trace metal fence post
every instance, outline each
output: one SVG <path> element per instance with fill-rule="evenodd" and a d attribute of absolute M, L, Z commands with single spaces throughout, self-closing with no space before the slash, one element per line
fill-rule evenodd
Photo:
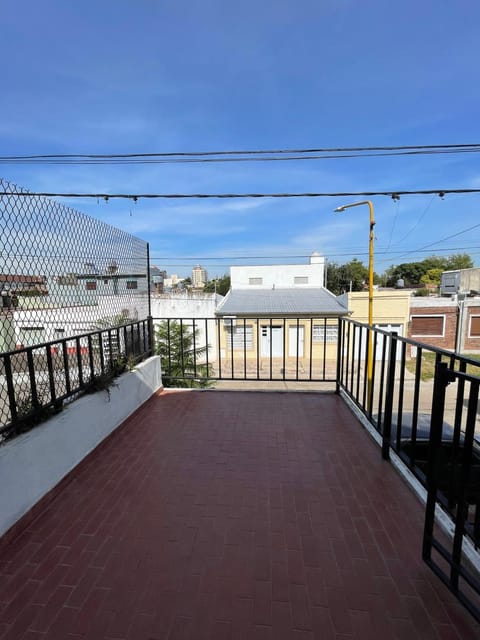
<path fill-rule="evenodd" d="M 389 358 L 387 376 L 387 383 L 385 399 L 384 417 L 382 443 L 382 458 L 389 461 L 390 455 L 389 455 L 391 436 L 392 417 L 394 396 L 396 359 L 397 337 L 397 332 L 392 332 L 390 337 L 389 352 Z"/>
<path fill-rule="evenodd" d="M 449 383 L 448 367 L 447 363 L 441 362 L 437 362 L 435 369 L 434 387 L 433 392 L 427 468 L 426 480 L 427 494 L 422 555 L 423 559 L 428 562 L 431 558 L 431 551 L 432 543 L 439 470 L 441 442 L 442 438 L 446 388 Z"/>
<path fill-rule="evenodd" d="M 337 342 L 337 352 L 336 375 L 336 388 L 335 393 L 338 394 L 340 393 L 340 386 L 341 366 L 341 362 L 343 350 L 343 338 L 342 334 L 343 324 L 343 318 L 338 317 Z M 325 335 L 325 342 L 326 340 L 326 326 L 324 327 Z"/>

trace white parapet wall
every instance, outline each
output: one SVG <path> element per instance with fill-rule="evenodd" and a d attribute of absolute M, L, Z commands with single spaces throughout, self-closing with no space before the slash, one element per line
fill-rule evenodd
<path fill-rule="evenodd" d="M 0 446 L 0 537 L 7 531 L 43 497 L 51 490 L 103 440 L 158 390 L 162 387 L 160 357 L 154 356 L 136 366 L 134 370 L 123 374 L 115 380 L 109 389 L 86 395 L 66 406 L 62 412 L 31 430 Z"/>

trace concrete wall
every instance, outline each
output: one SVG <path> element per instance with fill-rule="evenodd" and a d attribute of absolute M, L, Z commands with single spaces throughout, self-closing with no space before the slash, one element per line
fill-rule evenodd
<path fill-rule="evenodd" d="M 121 423 L 162 386 L 161 381 L 160 357 L 153 357 L 137 366 L 135 370 L 121 375 L 110 388 L 110 398 L 105 390 L 84 396 L 69 405 L 59 414 L 0 447 L 0 535 L 4 534 L 14 523 L 26 513 L 46 494 L 52 489 L 89 453 L 107 436 L 117 428 Z"/>

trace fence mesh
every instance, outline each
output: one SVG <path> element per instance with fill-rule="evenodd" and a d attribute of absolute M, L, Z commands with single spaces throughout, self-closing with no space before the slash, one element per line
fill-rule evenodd
<path fill-rule="evenodd" d="M 82 358 L 92 359 L 92 352 L 98 361 L 88 362 L 92 375 L 123 348 L 120 343 L 130 339 L 125 331 L 107 331 L 113 327 L 121 327 L 145 319 L 148 314 L 148 283 L 147 244 L 135 236 L 83 214 L 63 204 L 46 198 L 28 195 L 27 191 L 0 178 L 0 238 L 0 428 L 12 419 L 12 398 L 15 398 L 13 411 L 18 414 L 27 412 L 32 402 L 42 405 L 46 397 L 62 395 L 62 390 L 74 387 L 71 377 L 82 370 Z M 38 347 L 46 343 L 54 343 L 46 347 Z M 93 331 L 98 331 L 95 335 L 86 336 Z"/>

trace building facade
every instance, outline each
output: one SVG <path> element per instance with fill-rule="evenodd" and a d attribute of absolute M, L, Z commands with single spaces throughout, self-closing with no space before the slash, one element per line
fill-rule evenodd
<path fill-rule="evenodd" d="M 203 288 L 207 282 L 208 277 L 206 269 L 200 265 L 196 265 L 192 270 L 192 284 L 194 288 Z"/>

